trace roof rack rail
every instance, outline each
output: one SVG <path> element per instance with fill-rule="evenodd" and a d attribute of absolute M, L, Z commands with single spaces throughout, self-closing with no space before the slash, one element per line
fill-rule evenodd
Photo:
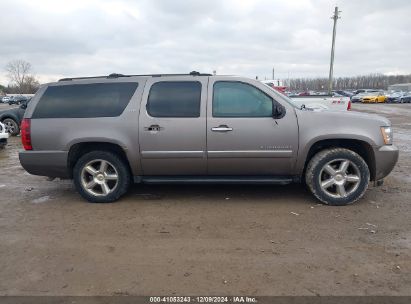
<path fill-rule="evenodd" d="M 108 75 L 107 78 L 112 78 L 125 77 L 129 77 L 127 76 L 122 74 L 112 73 Z"/>
<path fill-rule="evenodd" d="M 193 71 L 187 74 L 143 74 L 127 75 L 115 73 L 112 73 L 107 76 L 97 76 L 81 77 L 65 78 L 59 79 L 59 82 L 64 81 L 68 81 L 86 79 L 104 78 L 109 79 L 124 77 L 134 77 L 139 76 L 154 77 L 175 76 L 185 76 L 189 75 L 194 76 L 212 76 L 212 74 L 202 73 L 195 71 Z"/>

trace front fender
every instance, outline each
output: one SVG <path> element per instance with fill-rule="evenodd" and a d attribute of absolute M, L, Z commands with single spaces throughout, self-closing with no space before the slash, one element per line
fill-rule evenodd
<path fill-rule="evenodd" d="M 295 175 L 302 175 L 310 151 L 312 147 L 313 147 L 318 143 L 328 141 L 332 142 L 333 141 L 343 141 L 348 144 L 351 141 L 359 142 L 367 144 L 371 150 L 377 145 L 372 139 L 372 138 L 360 135 L 354 134 L 346 135 L 348 134 L 328 134 L 326 135 L 317 136 L 308 141 L 304 145 L 300 145 L 300 149 L 298 153 L 298 156 L 295 169 Z"/>
<path fill-rule="evenodd" d="M 375 147 L 384 145 L 380 127 L 392 125 L 387 119 L 381 116 L 349 111 L 344 112 L 328 111 L 296 111 L 298 119 L 299 129 L 299 146 L 298 157 L 296 162 L 295 171 L 297 175 L 302 173 L 311 147 L 320 141 L 329 140 L 345 140 L 345 146 L 350 145 L 349 140 L 354 141 L 357 143 L 365 143 L 371 150 Z"/>

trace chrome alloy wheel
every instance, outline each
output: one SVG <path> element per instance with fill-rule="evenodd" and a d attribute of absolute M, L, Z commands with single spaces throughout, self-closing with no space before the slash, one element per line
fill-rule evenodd
<path fill-rule="evenodd" d="M 16 132 L 16 127 L 15 123 L 12 122 L 14 121 L 8 120 L 7 120 L 2 123 L 5 125 L 5 129 L 7 133 L 14 134 L 12 133 Z"/>
<path fill-rule="evenodd" d="M 119 177 L 116 169 L 110 162 L 100 159 L 90 161 L 84 166 L 81 172 L 81 183 L 84 189 L 90 194 L 94 196 L 105 196 L 111 193 L 115 190 L 118 185 L 118 181 Z"/>
<path fill-rule="evenodd" d="M 347 159 L 336 159 L 325 164 L 321 170 L 319 177 L 320 186 L 323 191 L 328 195 L 335 198 L 339 198 L 346 197 L 356 191 L 360 184 L 361 180 L 360 170 L 359 170 L 358 166 L 351 161 Z"/>

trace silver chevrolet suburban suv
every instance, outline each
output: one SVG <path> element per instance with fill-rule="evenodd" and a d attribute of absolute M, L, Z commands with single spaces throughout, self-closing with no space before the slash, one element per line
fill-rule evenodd
<path fill-rule="evenodd" d="M 25 113 L 21 127 L 24 150 L 19 153 L 20 163 L 30 174 L 73 179 L 77 190 L 87 201 L 104 203 L 115 201 L 125 194 L 131 183 L 186 183 L 286 184 L 294 182 L 304 182 L 317 199 L 328 205 L 347 205 L 363 197 L 370 180 L 378 183 L 391 172 L 398 159 L 398 148 L 392 144 L 393 136 L 390 121 L 383 117 L 353 112 L 314 110 L 294 104 L 292 100 L 256 80 L 232 76 L 217 76 L 192 72 L 188 74 L 156 75 L 128 75 L 114 74 L 98 77 L 68 78 L 42 86 L 33 98 Z"/>

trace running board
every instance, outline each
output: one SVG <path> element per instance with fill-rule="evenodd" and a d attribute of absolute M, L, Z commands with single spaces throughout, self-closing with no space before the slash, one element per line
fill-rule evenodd
<path fill-rule="evenodd" d="M 134 176 L 134 183 L 161 184 L 278 184 L 283 185 L 292 183 L 294 181 L 292 177 L 286 176 L 220 176 Z"/>

